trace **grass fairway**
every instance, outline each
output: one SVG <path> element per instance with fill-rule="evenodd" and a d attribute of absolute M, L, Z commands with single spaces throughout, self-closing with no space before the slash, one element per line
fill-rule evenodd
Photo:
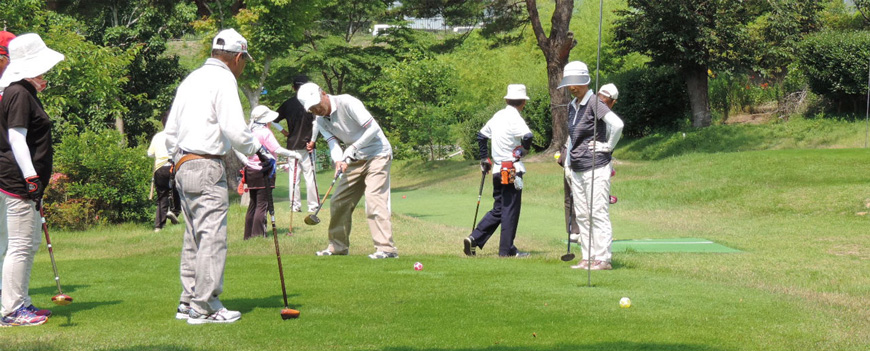
<path fill-rule="evenodd" d="M 854 150 L 794 150 L 688 155 L 651 162 L 630 161 L 619 164 L 612 191 L 620 201 L 611 208 L 616 239 L 703 238 L 741 251 L 737 253 L 614 253 L 614 271 L 592 273 L 593 288 L 587 288 L 587 271 L 575 272 L 557 258 L 565 251 L 560 170 L 553 162 L 530 164 L 516 246 L 534 253 L 529 259 L 499 259 L 494 246 L 486 246 L 476 259 L 461 256 L 461 241 L 472 225 L 480 174 L 474 162 L 396 162 L 393 169 L 393 223 L 400 259 L 372 261 L 365 256 L 373 251 L 361 206 L 355 215 L 350 257 L 314 257 L 314 251 L 325 248 L 328 208 L 321 213 L 322 224 L 309 228 L 296 213 L 294 236 L 280 238 L 291 306 L 303 312 L 298 320 L 281 321 L 282 302 L 272 238 L 242 241 L 243 208 L 231 206 L 229 255 L 222 298 L 227 308 L 241 310 L 244 317 L 235 324 L 194 326 L 172 319 L 179 292 L 178 267 L 182 228 L 176 225 L 154 234 L 147 225 L 110 226 L 83 232 L 52 232 L 64 291 L 76 299 L 72 305 L 52 308 L 55 314 L 46 325 L 32 328 L 7 328 L 0 331 L 0 350 L 10 350 L 516 350 L 867 350 L 870 343 L 870 237 L 866 212 L 870 202 L 865 170 L 870 168 L 870 151 Z M 37 256 L 30 290 L 38 306 L 47 307 L 55 290 L 48 256 L 44 249 Z M 287 231 L 289 208 L 286 198 L 277 204 L 280 234 Z M 480 216 L 491 207 L 491 184 L 486 185 Z M 630 296 L 635 306 L 622 310 L 617 304 L 621 297 Z M 325 191 L 332 174 L 320 173 L 320 191 Z M 286 173 L 276 194 L 286 194 Z M 417 260 L 425 265 L 423 272 L 411 269 Z"/>

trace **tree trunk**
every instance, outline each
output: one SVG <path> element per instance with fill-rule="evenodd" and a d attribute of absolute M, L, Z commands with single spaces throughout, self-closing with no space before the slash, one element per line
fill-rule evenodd
<path fill-rule="evenodd" d="M 701 128 L 710 126 L 712 121 L 709 102 L 708 89 L 708 78 L 706 66 L 697 66 L 695 67 L 686 69 L 684 73 L 692 114 L 692 125 L 696 128 Z"/>
<path fill-rule="evenodd" d="M 124 128 L 124 123 L 122 117 L 118 116 L 115 119 L 115 127 L 118 132 L 123 135 L 125 135 Z"/>
<path fill-rule="evenodd" d="M 545 35 L 536 5 L 536 0 L 525 0 L 530 21 L 539 47 L 543 52 L 547 64 L 548 82 L 552 120 L 553 137 L 545 154 L 553 154 L 559 150 L 567 138 L 567 104 L 570 100 L 565 92 L 556 88 L 562 78 L 564 66 L 568 61 L 570 51 L 576 44 L 573 33 L 569 31 L 570 22 L 574 4 L 573 0 L 556 0 L 555 8 L 551 20 L 551 27 L 549 37 Z"/>

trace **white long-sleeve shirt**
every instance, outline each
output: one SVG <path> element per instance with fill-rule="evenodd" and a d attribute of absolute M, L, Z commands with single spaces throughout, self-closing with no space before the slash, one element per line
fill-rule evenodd
<path fill-rule="evenodd" d="M 180 151 L 206 155 L 224 155 L 232 148 L 246 155 L 254 154 L 260 147 L 260 143 L 254 138 L 245 121 L 235 77 L 226 65 L 218 59 L 209 58 L 202 67 L 192 72 L 179 86 L 166 123 L 166 147 L 170 156 L 179 157 Z"/>
<path fill-rule="evenodd" d="M 347 148 L 354 148 L 356 159 L 367 160 L 377 156 L 386 156 L 392 154 L 392 148 L 383 131 L 360 100 L 350 95 L 344 95 L 326 95 L 330 100 L 332 110 L 328 116 L 317 116 L 314 124 L 313 138 L 315 138 L 318 132 L 325 138 L 330 149 L 330 155 L 334 162 L 343 161 L 342 152 L 338 145 L 338 141 L 345 143 Z"/>

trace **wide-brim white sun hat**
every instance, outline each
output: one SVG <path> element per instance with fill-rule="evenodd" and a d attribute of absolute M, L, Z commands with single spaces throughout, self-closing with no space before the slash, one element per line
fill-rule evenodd
<path fill-rule="evenodd" d="M 251 115 L 251 121 L 255 123 L 264 124 L 270 123 L 276 119 L 279 115 L 278 113 L 270 109 L 266 106 L 262 105 L 258 105 L 252 110 Z"/>
<path fill-rule="evenodd" d="M 29 33 L 18 36 L 8 44 L 10 62 L 0 79 L 0 89 L 4 89 L 12 83 L 28 78 L 34 78 L 44 74 L 52 68 L 59 62 L 64 60 L 64 55 L 47 47 L 39 35 L 34 33 Z"/>
<path fill-rule="evenodd" d="M 614 84 L 610 83 L 606 84 L 599 89 L 599 95 L 602 95 L 610 98 L 614 100 L 618 100 L 618 92 L 617 88 Z"/>
<path fill-rule="evenodd" d="M 503 98 L 509 100 L 527 100 L 531 99 L 527 96 L 525 85 L 521 84 L 510 84 L 507 88 L 507 95 Z"/>
<path fill-rule="evenodd" d="M 321 101 L 321 90 L 319 86 L 315 83 L 306 83 L 301 86 L 297 92 L 297 98 L 307 112 L 312 106 L 319 104 Z"/>
<path fill-rule="evenodd" d="M 562 88 L 566 86 L 577 85 L 588 85 L 591 81 L 587 65 L 580 61 L 572 61 L 566 65 L 563 71 L 563 77 L 558 87 L 556 88 Z"/>

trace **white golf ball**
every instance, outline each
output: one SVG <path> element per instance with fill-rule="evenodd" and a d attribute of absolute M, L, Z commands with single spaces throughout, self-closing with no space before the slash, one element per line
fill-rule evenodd
<path fill-rule="evenodd" d="M 619 306 L 622 308 L 630 308 L 632 304 L 630 298 L 628 297 L 622 297 L 619 302 Z"/>

